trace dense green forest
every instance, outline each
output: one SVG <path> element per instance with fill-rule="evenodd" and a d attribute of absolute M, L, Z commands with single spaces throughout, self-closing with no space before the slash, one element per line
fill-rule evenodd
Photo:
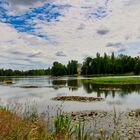
<path fill-rule="evenodd" d="M 117 56 L 115 56 L 113 52 L 111 55 L 112 56 L 110 56 L 105 53 L 104 52 L 104 56 L 100 56 L 100 55 L 101 54 L 97 53 L 95 58 L 87 57 L 84 62 L 82 68 L 82 73 L 83 75 L 98 74 L 121 74 L 133 72 L 133 73 L 138 74 L 140 73 L 140 60 L 139 56 L 137 57 L 133 57 L 126 55 L 121 54 Z"/>
<path fill-rule="evenodd" d="M 126 55 L 121 54 L 117 56 L 115 56 L 113 52 L 111 55 L 112 56 L 107 55 L 105 52 L 103 56 L 102 56 L 98 53 L 97 52 L 96 57 L 87 57 L 84 61 L 82 65 L 82 66 L 78 64 L 78 61 L 74 60 L 69 61 L 67 65 L 62 64 L 58 62 L 57 61 L 53 63 L 52 67 L 47 69 L 41 69 L 24 71 L 7 69 L 8 70 L 2 69 L 0 69 L 0 76 L 25 76 L 44 75 L 61 76 L 66 75 L 75 75 L 79 73 L 81 73 L 81 75 L 103 74 L 118 74 L 131 73 L 131 72 L 137 75 L 138 74 L 140 73 L 140 60 L 139 56 L 137 57 L 133 57 Z M 79 69 L 80 66 L 80 71 Z"/>

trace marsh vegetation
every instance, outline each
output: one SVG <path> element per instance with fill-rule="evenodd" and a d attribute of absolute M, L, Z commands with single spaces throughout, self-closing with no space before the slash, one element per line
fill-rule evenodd
<path fill-rule="evenodd" d="M 11 140 L 19 139 L 28 140 L 32 139 L 43 140 L 97 140 L 115 140 L 119 139 L 122 140 L 126 139 L 130 139 L 134 140 L 139 138 L 140 119 L 139 118 L 139 110 L 134 110 L 139 108 L 140 104 L 139 100 L 140 96 L 140 87 L 138 82 L 140 77 L 110 77 L 106 78 L 80 77 L 62 77 L 52 78 L 42 76 L 44 77 L 3 77 L 3 81 L 9 79 L 14 83 L 8 84 L 1 82 L 0 89 L 1 87 L 1 94 L 0 105 L 3 106 L 6 104 L 10 107 L 8 109 L 3 107 L 0 108 L 0 139 Z M 36 110 L 34 111 L 30 107 L 25 113 L 24 110 L 28 106 L 35 106 Z M 110 81 L 111 84 L 102 84 L 106 79 Z M 63 111 L 58 112 L 59 108 L 63 103 Z M 21 103 L 23 107 L 21 110 L 19 103 Z M 94 83 L 94 81 L 99 80 L 99 83 Z M 125 80 L 130 82 L 125 83 Z M 46 116 L 46 109 L 48 114 Z M 113 111 L 114 106 L 116 109 Z M 117 84 L 115 83 L 117 80 Z"/>
<path fill-rule="evenodd" d="M 19 114 L 15 111 L 10 112 L 10 110 L 6 108 L 0 107 L 0 139 L 3 140 L 30 140 L 34 139 L 37 140 L 121 140 L 128 139 L 135 140 L 139 138 L 140 136 L 139 134 L 140 130 L 137 123 L 139 122 L 139 116 L 134 116 L 137 114 L 139 114 L 139 110 L 133 110 L 130 112 L 117 114 L 115 110 L 111 113 L 99 111 L 89 111 L 79 112 L 65 113 L 60 110 L 58 111 L 56 116 L 50 117 L 52 116 L 46 117 L 33 111 L 25 114 Z M 100 121 L 105 121 L 105 120 L 108 122 L 102 122 L 107 126 L 101 127 L 102 126 Z M 124 127 L 129 126 L 128 129 Z"/>

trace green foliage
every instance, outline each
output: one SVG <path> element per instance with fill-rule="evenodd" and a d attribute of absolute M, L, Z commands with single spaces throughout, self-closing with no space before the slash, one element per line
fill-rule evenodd
<path fill-rule="evenodd" d="M 133 58 L 133 57 L 125 55 L 120 54 L 122 55 L 115 56 L 113 52 L 111 55 L 112 56 L 110 56 L 105 53 L 104 52 L 104 56 L 100 56 L 100 55 L 101 54 L 97 53 L 95 58 L 87 57 L 84 62 L 83 65 L 82 69 L 82 73 L 83 75 L 100 74 L 121 74 L 134 72 L 135 74 L 139 74 L 140 72 L 140 58 L 138 57 Z"/>
<path fill-rule="evenodd" d="M 60 138 L 67 136 L 68 138 L 72 136 L 73 132 L 72 119 L 71 121 L 70 117 L 63 114 L 59 114 L 61 115 L 57 115 L 54 121 L 54 132 L 55 130 L 54 134 L 57 136 L 62 137 Z"/>
<path fill-rule="evenodd" d="M 77 71 L 78 61 L 74 60 L 70 60 L 72 61 L 69 61 L 67 67 L 68 75 L 72 75 L 77 74 Z"/>
<path fill-rule="evenodd" d="M 92 80 L 87 81 L 87 83 L 100 84 L 110 85 L 108 84 L 112 85 L 119 84 L 119 85 L 132 84 L 140 84 L 140 78 L 135 77 L 132 77 L 128 78 L 96 78 Z"/>
<path fill-rule="evenodd" d="M 6 69 L 8 70 L 0 69 L 0 76 L 31 76 L 38 75 L 36 76 L 46 75 L 50 75 L 51 73 L 51 72 L 50 68 L 46 69 L 42 69 L 30 70 L 24 71 L 16 70 Z"/>
<path fill-rule="evenodd" d="M 67 74 L 67 71 L 65 66 L 58 62 L 54 62 L 51 70 L 51 74 L 54 76 L 62 76 Z"/>
<path fill-rule="evenodd" d="M 135 74 L 139 74 L 140 72 L 140 60 L 136 62 L 134 69 Z"/>
<path fill-rule="evenodd" d="M 104 54 L 102 57 L 99 53 L 97 53 L 95 58 L 89 57 L 86 58 L 83 63 L 82 68 L 80 66 L 80 73 L 83 75 L 90 75 L 99 74 L 97 75 L 104 74 L 120 74 L 131 73 L 140 74 L 140 58 L 138 57 L 133 57 L 126 55 L 121 54 L 117 56 L 116 57 L 114 53 L 113 52 L 110 56 L 105 53 Z M 78 74 L 77 69 L 79 68 L 78 65 L 78 61 L 74 60 L 70 60 L 66 66 L 62 64 L 59 62 L 54 62 L 52 67 L 47 69 L 43 69 L 29 70 L 25 71 L 6 69 L 8 70 L 0 69 L 0 76 L 30 76 L 39 75 L 37 76 L 44 75 L 60 76 L 67 75 L 74 75 Z"/>
<path fill-rule="evenodd" d="M 88 132 L 86 132 L 85 127 L 85 122 L 83 122 L 79 120 L 79 121 L 76 126 L 75 128 L 76 140 L 89 140 L 90 138 L 90 136 Z"/>

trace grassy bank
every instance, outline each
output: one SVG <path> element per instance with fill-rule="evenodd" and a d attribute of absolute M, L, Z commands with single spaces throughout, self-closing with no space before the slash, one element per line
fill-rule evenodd
<path fill-rule="evenodd" d="M 102 84 L 106 85 L 104 84 L 109 85 L 116 85 L 121 84 L 119 85 L 130 84 L 140 84 L 140 78 L 134 77 L 128 77 L 130 78 L 126 77 L 128 78 L 122 77 L 124 78 L 120 77 L 122 78 L 111 78 L 108 77 L 104 78 L 96 78 L 91 80 L 87 80 L 86 82 L 94 84 Z"/>
<path fill-rule="evenodd" d="M 127 73 L 119 74 L 96 74 L 86 75 L 82 75 L 80 76 L 89 77 L 102 77 L 115 76 L 135 76 L 135 75 L 132 71 L 131 73 Z"/>
<path fill-rule="evenodd" d="M 71 118 L 69 116 L 62 114 L 57 115 L 56 117 L 51 120 L 51 123 L 46 120 L 40 116 L 39 117 L 36 113 L 32 113 L 29 117 L 28 115 L 23 117 L 16 114 L 4 108 L 0 108 L 0 140 L 94 140 L 119 140 L 119 137 L 115 130 L 110 136 L 107 136 L 102 129 L 99 129 L 99 130 L 98 134 L 93 134 L 95 133 L 86 130 L 85 127 L 85 123 L 79 120 L 78 122 L 73 122 Z"/>
<path fill-rule="evenodd" d="M 34 114 L 33 114 L 29 117 L 25 117 L 23 118 L 15 113 L 13 113 L 8 110 L 4 108 L 0 108 L 0 140 L 32 140 L 30 139 L 42 140 L 46 138 L 47 140 L 48 136 L 46 132 L 46 127 L 43 120 L 39 117 L 38 117 Z"/>

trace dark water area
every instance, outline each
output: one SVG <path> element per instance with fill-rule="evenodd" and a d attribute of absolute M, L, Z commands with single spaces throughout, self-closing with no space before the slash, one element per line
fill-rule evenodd
<path fill-rule="evenodd" d="M 84 77 L 67 77 L 51 78 L 46 76 L 43 76 L 39 77 L 3 77 L 3 81 L 5 79 L 12 80 L 14 84 L 10 84 L 8 85 L 1 82 L 0 87 L 0 105 L 5 106 L 5 105 L 14 106 L 14 107 L 18 104 L 22 105 L 23 106 L 33 106 L 38 109 L 39 113 L 45 110 L 49 107 L 52 112 L 51 108 L 55 109 L 55 108 L 59 106 L 63 106 L 63 110 L 68 112 L 72 111 L 93 110 L 112 110 L 114 107 L 119 110 L 126 110 L 140 108 L 140 85 L 96 85 L 88 83 L 87 84 L 87 80 L 93 79 L 92 77 L 88 78 Z M 100 97 L 104 99 L 103 101 L 97 102 L 82 102 L 64 101 L 66 102 L 60 101 L 55 101 L 51 99 L 59 96 L 77 96 L 96 97 Z"/>

